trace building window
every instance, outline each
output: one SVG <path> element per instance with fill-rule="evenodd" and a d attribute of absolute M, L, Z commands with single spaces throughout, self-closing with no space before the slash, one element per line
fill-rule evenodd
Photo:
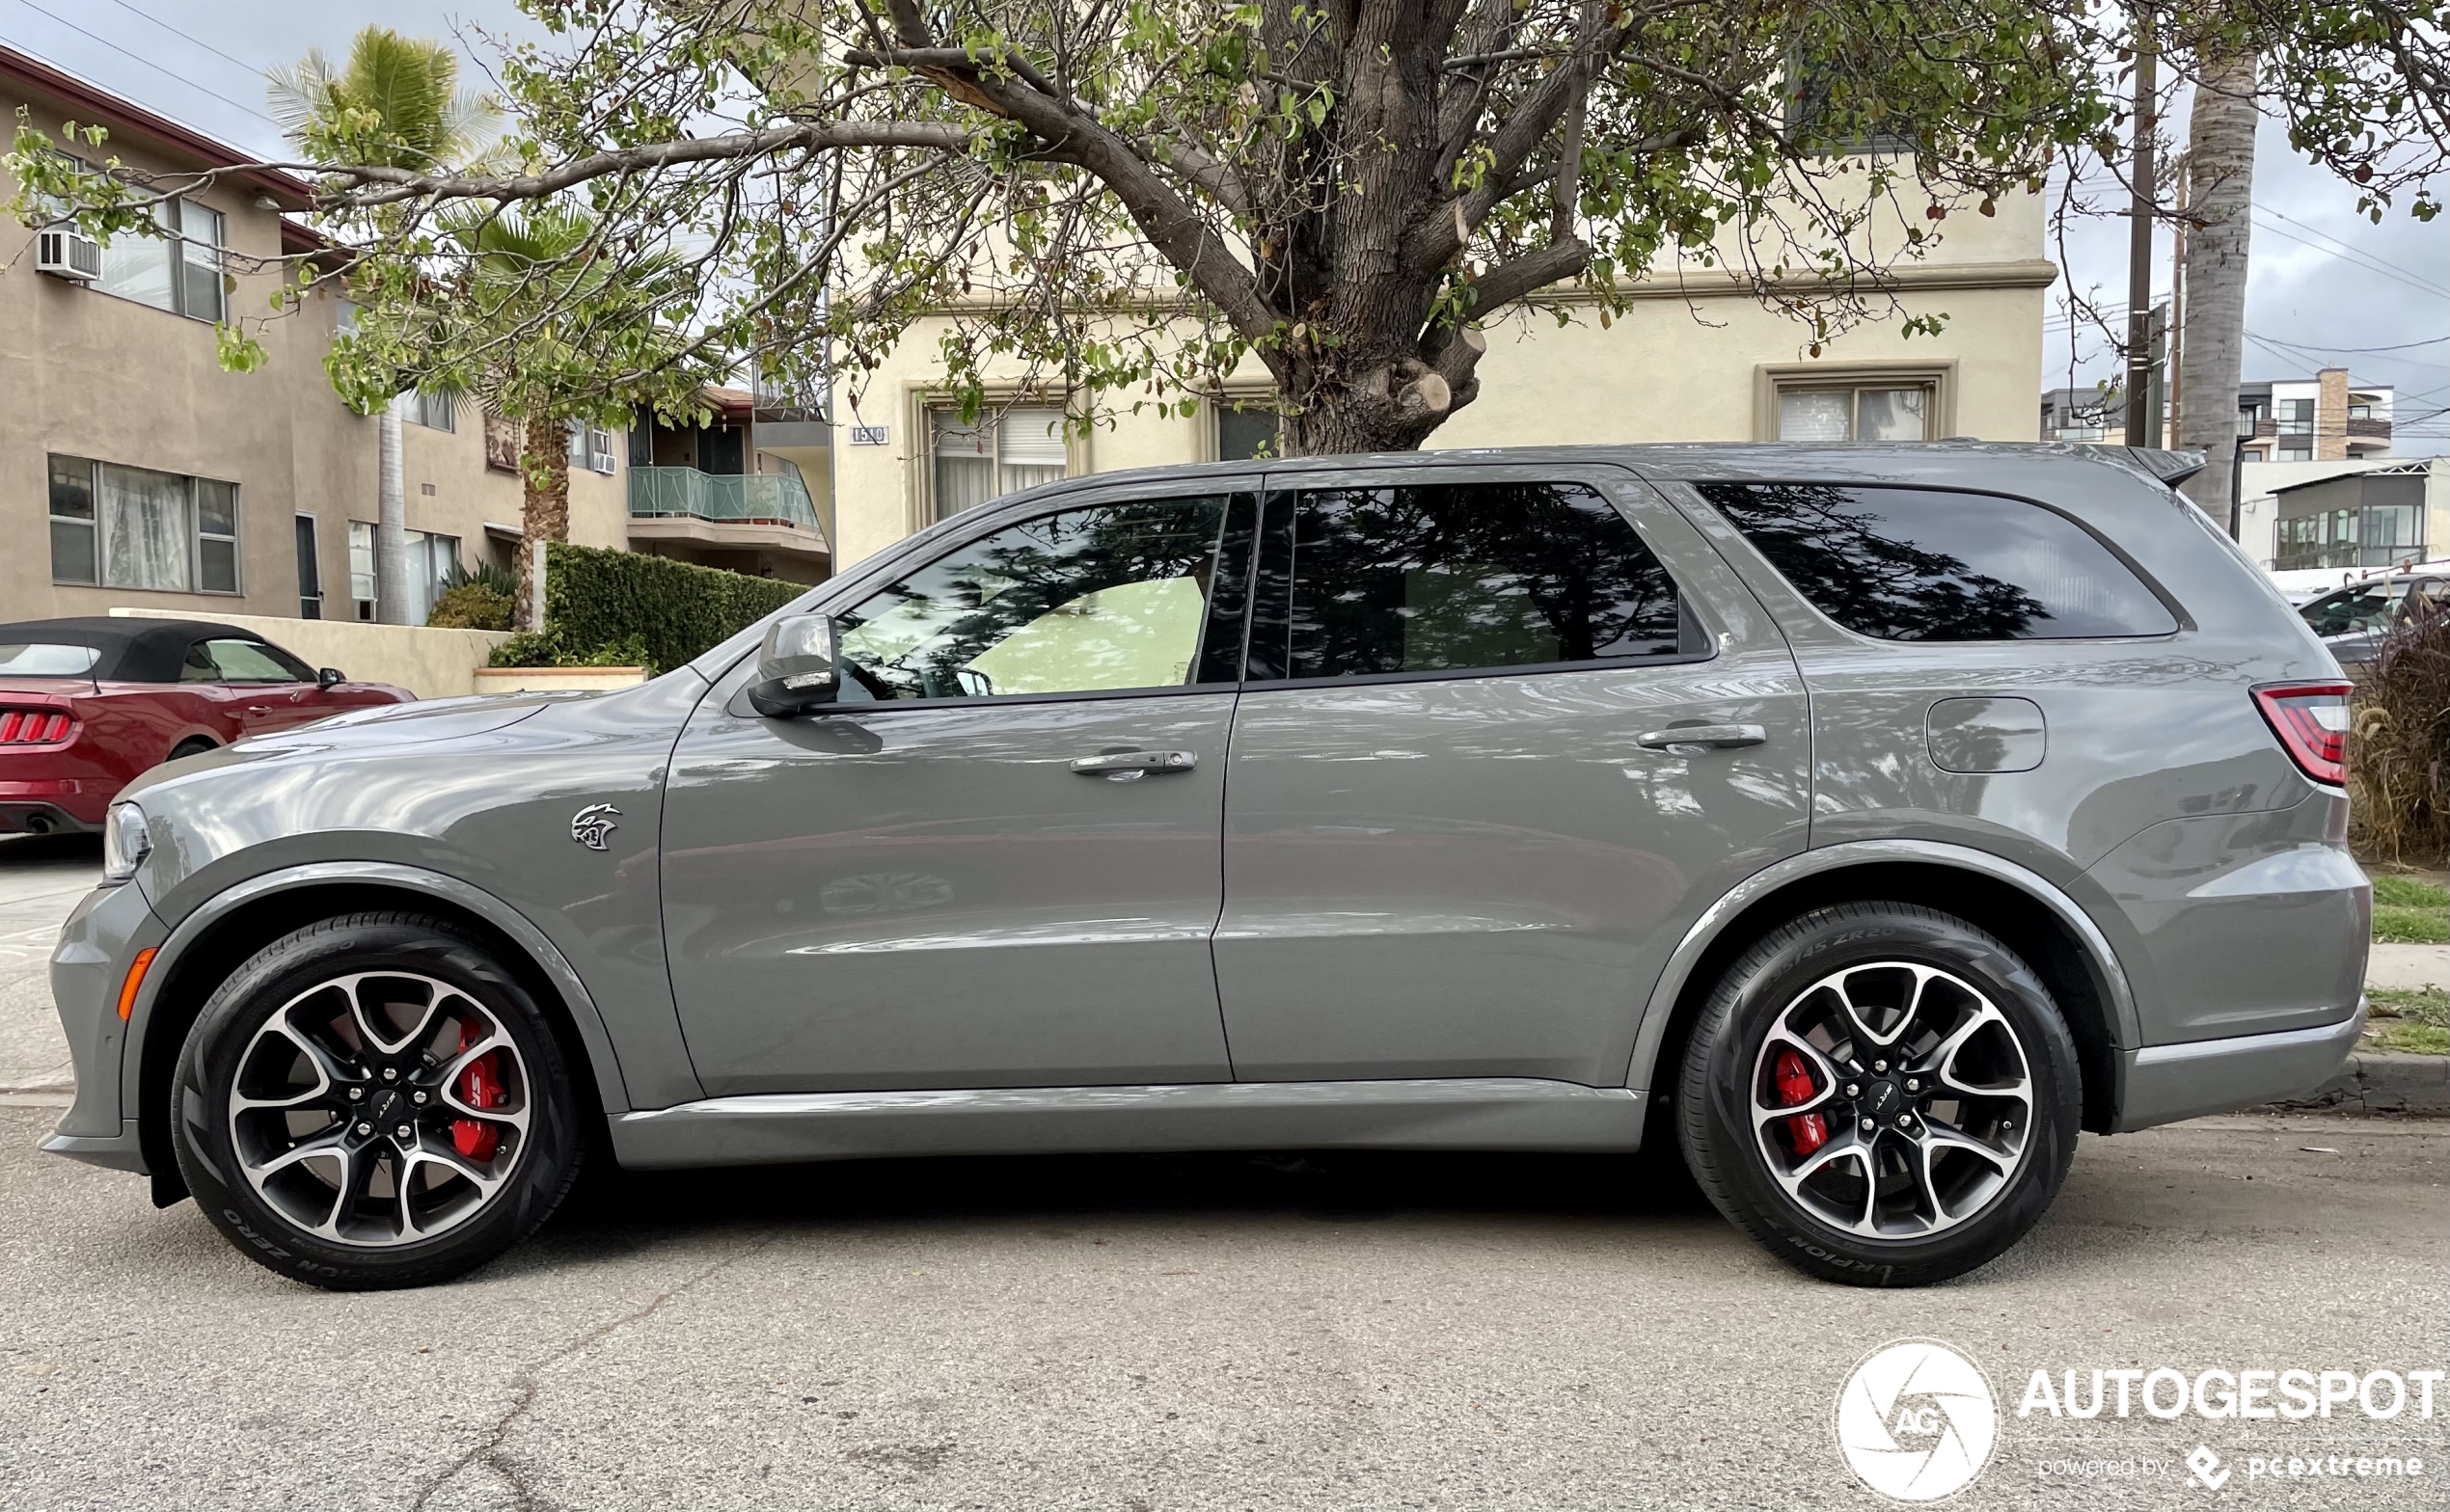
<path fill-rule="evenodd" d="M 463 572 L 460 537 L 410 529 L 405 532 L 408 589 L 406 624 L 422 625 L 430 616 L 436 603 Z M 349 553 L 352 596 L 358 620 L 370 622 L 379 618 L 379 593 L 376 564 L 376 525 L 351 521 Z"/>
<path fill-rule="evenodd" d="M 1054 408 L 1015 408 L 982 418 L 976 424 L 965 425 L 951 408 L 929 411 L 936 517 L 940 520 L 1008 494 L 1065 477 L 1068 465 L 1062 412 Z"/>
<path fill-rule="evenodd" d="M 428 428 L 449 432 L 455 432 L 456 401 L 452 395 L 412 389 L 400 394 L 395 402 L 402 418 Z"/>
<path fill-rule="evenodd" d="M 372 622 L 376 617 L 375 526 L 363 522 L 351 522 L 349 526 L 349 574 L 356 619 Z"/>
<path fill-rule="evenodd" d="M 1211 401 L 1217 431 L 1217 460 L 1249 460 L 1282 455 L 1281 419 L 1266 398 L 1236 400 L 1229 397 Z"/>
<path fill-rule="evenodd" d="M 237 491 L 235 484 L 64 456 L 48 459 L 53 581 L 113 587 L 231 594 L 239 592 Z"/>
<path fill-rule="evenodd" d="M 321 594 L 316 522 L 314 516 L 302 514 L 295 517 L 295 539 L 301 619 L 321 619 Z"/>
<path fill-rule="evenodd" d="M 482 416 L 483 446 L 485 466 L 490 470 L 515 473 L 520 471 L 524 430 L 522 422 L 489 411 Z"/>
<path fill-rule="evenodd" d="M 1933 391 L 1929 384 L 1826 388 L 1782 387 L 1778 392 L 1778 440 L 1794 442 L 1915 441 L 1929 440 L 1927 427 Z"/>
<path fill-rule="evenodd" d="M 616 468 L 612 434 L 609 429 L 589 425 L 577 419 L 567 421 L 568 465 L 611 476 Z"/>
<path fill-rule="evenodd" d="M 225 221 L 219 212 L 187 201 L 171 199 L 156 205 L 154 216 L 167 234 L 159 238 L 130 232 L 117 236 L 101 253 L 101 275 L 93 285 L 104 292 L 200 320 L 218 322 L 224 317 L 222 254 Z"/>

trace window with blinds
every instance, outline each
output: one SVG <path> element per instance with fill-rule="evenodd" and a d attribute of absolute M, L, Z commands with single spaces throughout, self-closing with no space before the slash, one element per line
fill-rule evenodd
<path fill-rule="evenodd" d="M 965 424 L 950 407 L 930 412 L 935 516 L 940 520 L 1011 493 L 1064 478 L 1068 468 L 1062 411 L 1049 407 L 1016 407 L 982 416 L 976 423 Z"/>

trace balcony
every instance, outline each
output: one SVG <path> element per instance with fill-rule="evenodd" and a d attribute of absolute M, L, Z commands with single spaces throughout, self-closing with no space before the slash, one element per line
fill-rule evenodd
<path fill-rule="evenodd" d="M 818 533 L 819 527 L 812 500 L 801 479 L 791 473 L 716 474 L 691 468 L 640 467 L 629 470 L 629 511 L 633 519 L 684 517 L 718 523 L 788 526 Z"/>
<path fill-rule="evenodd" d="M 629 533 L 633 548 L 740 570 L 766 570 L 779 562 L 803 564 L 783 573 L 786 577 L 830 561 L 830 551 L 804 482 L 793 473 L 719 474 L 685 467 L 634 467 L 628 470 Z"/>

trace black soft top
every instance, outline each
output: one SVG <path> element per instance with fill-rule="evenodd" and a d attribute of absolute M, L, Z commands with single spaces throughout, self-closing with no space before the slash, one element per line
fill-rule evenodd
<path fill-rule="evenodd" d="M 83 616 L 0 624 L 0 645 L 41 644 L 84 646 L 99 652 L 98 660 L 85 677 L 96 682 L 177 683 L 190 647 L 200 639 L 235 639 L 267 644 L 259 634 L 218 622 L 106 616 Z"/>

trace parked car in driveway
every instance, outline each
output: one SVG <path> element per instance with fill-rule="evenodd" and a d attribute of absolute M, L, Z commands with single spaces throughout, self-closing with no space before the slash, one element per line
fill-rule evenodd
<path fill-rule="evenodd" d="M 99 829 L 110 801 L 130 780 L 164 762 L 221 746 L 243 736 L 288 729 L 347 710 L 410 701 L 415 694 L 390 685 L 349 682 L 338 669 L 317 670 L 255 633 L 215 622 L 95 616 L 0 624 L 0 832 L 45 833 Z"/>
<path fill-rule="evenodd" d="M 2360 667 L 2377 660 L 2383 635 L 2405 615 L 2410 604 L 2450 598 L 2450 562 L 2427 564 L 2353 582 L 2312 599 L 2297 610 L 2344 667 Z"/>
<path fill-rule="evenodd" d="M 53 961 L 54 993 L 78 1063 L 78 1097 L 45 1148 L 150 1176 L 157 1202 L 191 1195 L 244 1255 L 327 1287 L 414 1285 L 479 1265 L 541 1224 L 596 1149 L 635 1169 L 947 1153 L 1343 1147 L 1618 1151 L 1673 1140 L 1720 1209 L 1785 1262 L 1841 1282 L 1909 1285 L 1979 1266 L 2027 1233 L 2061 1186 L 2081 1129 L 2120 1132 L 2310 1090 L 2338 1067 L 2360 1033 L 2370 887 L 2343 847 L 2345 684 L 2333 660 L 2220 530 L 2170 490 L 2171 455 L 2025 445 L 1596 447 L 1239 463 L 1068 480 L 960 513 L 810 592 L 757 627 L 638 688 L 367 711 L 180 764 L 138 781 L 110 812 L 104 884 L 75 909 Z"/>

